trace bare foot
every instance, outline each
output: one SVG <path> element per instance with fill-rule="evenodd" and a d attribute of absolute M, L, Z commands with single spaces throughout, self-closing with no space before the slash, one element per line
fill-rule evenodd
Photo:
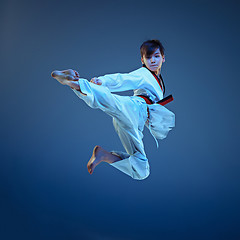
<path fill-rule="evenodd" d="M 61 71 L 56 70 L 51 73 L 51 76 L 61 83 L 61 84 L 66 85 L 67 83 L 67 81 L 77 81 L 79 78 L 79 73 L 77 71 L 70 69 Z"/>
<path fill-rule="evenodd" d="M 101 155 L 103 155 L 101 150 L 103 149 L 99 146 L 95 146 L 93 152 L 93 153 L 87 165 L 88 171 L 91 175 L 92 174 L 96 166 L 102 162 L 101 157 Z"/>
<path fill-rule="evenodd" d="M 99 146 L 95 146 L 93 152 L 92 156 L 89 161 L 87 165 L 88 171 L 91 175 L 92 174 L 96 166 L 102 162 L 112 163 L 117 161 L 122 160 L 121 158 L 108 152 L 101 147 Z"/>

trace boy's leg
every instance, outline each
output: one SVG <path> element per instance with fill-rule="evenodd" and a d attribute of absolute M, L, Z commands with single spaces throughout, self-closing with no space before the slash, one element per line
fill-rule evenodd
<path fill-rule="evenodd" d="M 126 129 L 122 123 L 115 119 L 113 121 L 115 129 L 118 134 L 121 141 L 127 153 L 118 151 L 112 151 L 112 153 L 117 155 L 123 159 L 122 161 L 115 162 L 111 163 L 111 165 L 128 175 L 135 179 L 141 180 L 146 178 L 149 174 L 150 173 L 148 160 L 145 153 L 144 148 L 144 146 L 142 140 L 143 136 L 141 126 L 141 121 L 139 127 L 134 128 L 130 131 L 131 130 Z"/>
<path fill-rule="evenodd" d="M 91 83 L 81 78 L 79 82 L 80 87 L 85 96 L 74 90 L 75 93 L 91 107 L 100 109 L 115 119 L 114 122 L 114 126 L 127 153 L 121 153 L 117 152 L 107 153 L 106 156 L 100 156 L 103 158 L 113 158 L 112 155 L 118 155 L 119 159 L 114 159 L 114 162 L 110 164 L 135 179 L 145 179 L 149 174 L 149 166 L 144 149 L 142 139 L 143 135 L 142 132 L 145 122 L 147 119 L 147 107 L 146 103 L 143 103 L 136 100 L 137 97 L 120 96 L 111 93 L 108 88 Z M 88 164 L 89 173 L 92 173 L 94 168 L 101 162 L 95 157 L 95 153 L 94 153 Z"/>
<path fill-rule="evenodd" d="M 118 114 L 113 119 L 113 124 L 126 151 L 125 153 L 117 151 L 108 152 L 101 148 L 96 146 L 94 149 L 93 154 L 88 164 L 88 170 L 91 174 L 95 167 L 100 163 L 104 161 L 110 164 L 119 170 L 132 177 L 132 178 L 140 180 L 146 178 L 149 174 L 149 164 L 144 150 L 144 146 L 142 141 L 143 135 L 142 133 L 147 116 L 147 108 L 146 104 L 143 104 L 138 101 L 133 101 L 131 98 L 118 96 L 122 100 L 121 102 L 122 112 Z"/>
<path fill-rule="evenodd" d="M 147 158 L 144 149 L 142 138 L 143 137 L 142 132 L 137 128 L 131 130 L 133 131 L 126 130 L 126 128 L 120 124 L 115 118 L 113 122 L 116 130 L 125 149 L 127 153 L 116 151 L 109 152 L 105 150 L 99 146 L 95 146 L 92 156 L 87 165 L 88 170 L 90 174 L 92 174 L 96 166 L 102 162 L 106 162 L 110 164 L 131 177 L 138 180 L 146 178 L 149 174 L 149 166 Z"/>
<path fill-rule="evenodd" d="M 117 117 L 122 114 L 123 108 L 122 110 L 122 105 L 121 96 L 116 95 L 111 93 L 108 88 L 93 83 L 83 78 L 79 78 L 79 74 L 75 71 L 71 69 L 60 71 L 53 71 L 51 75 L 63 85 L 67 85 L 71 87 L 78 97 L 85 101 L 90 107 L 94 108 L 98 108 L 105 112 L 113 117 Z"/>
<path fill-rule="evenodd" d="M 119 154 L 115 152 L 110 153 L 106 151 L 98 151 L 102 149 L 95 148 L 93 155 L 88 164 L 89 173 L 92 173 L 94 169 L 100 162 L 104 161 L 110 163 L 115 167 L 136 179 L 142 179 L 147 177 L 149 173 L 149 167 L 142 141 L 142 132 L 147 117 L 147 109 L 146 104 L 143 110 L 141 108 L 142 104 L 130 97 L 116 95 L 111 93 L 108 88 L 94 84 L 82 78 L 76 83 L 79 86 L 80 92 L 77 88 L 73 89 L 77 96 L 83 100 L 92 108 L 96 108 L 100 109 L 117 120 L 120 127 L 115 128 L 128 154 L 125 153 Z M 123 169 L 128 165 L 126 171 Z M 139 125 L 139 118 L 141 123 L 140 122 L 141 127 Z M 139 115 L 145 115 L 144 116 L 139 117 Z M 142 130 L 138 131 L 140 127 Z"/>

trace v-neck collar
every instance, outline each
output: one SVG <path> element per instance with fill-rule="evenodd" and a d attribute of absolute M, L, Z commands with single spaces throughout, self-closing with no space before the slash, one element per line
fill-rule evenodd
<path fill-rule="evenodd" d="M 163 92 L 164 92 L 163 89 L 163 84 L 159 77 L 152 71 L 149 69 L 147 67 L 144 63 L 143 66 L 144 67 L 149 70 L 157 81 L 162 91 Z"/>

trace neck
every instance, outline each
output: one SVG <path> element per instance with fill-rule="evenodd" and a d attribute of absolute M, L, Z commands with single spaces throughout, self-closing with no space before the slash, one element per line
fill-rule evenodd
<path fill-rule="evenodd" d="M 154 71 L 154 72 L 159 78 L 160 74 L 161 68 L 156 71 Z"/>

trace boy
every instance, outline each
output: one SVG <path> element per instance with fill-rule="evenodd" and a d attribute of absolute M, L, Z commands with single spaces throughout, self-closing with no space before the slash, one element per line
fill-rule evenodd
<path fill-rule="evenodd" d="M 87 165 L 89 173 L 92 174 L 96 166 L 102 162 L 106 162 L 135 179 L 141 180 L 147 178 L 150 172 L 148 160 L 145 153 L 142 140 L 143 136 L 142 132 L 145 124 L 149 129 L 154 138 L 164 139 L 172 127 L 174 127 L 175 119 L 174 114 L 162 106 L 166 103 L 172 100 L 170 95 L 165 102 L 162 102 L 163 96 L 165 89 L 162 77 L 160 73 L 162 65 L 165 61 L 164 49 L 159 40 L 148 40 L 140 46 L 142 67 L 132 72 L 123 74 L 118 73 L 114 74 L 109 74 L 97 78 L 93 78 L 90 82 L 85 79 L 79 77 L 79 74 L 73 70 L 56 71 L 52 72 L 52 77 L 58 80 L 61 84 L 70 86 L 79 98 L 83 100 L 92 108 L 98 108 L 105 112 L 113 118 L 113 124 L 127 153 L 115 151 L 109 152 L 99 146 L 95 146 L 92 156 Z M 121 96 L 111 93 L 114 92 L 127 91 L 128 90 L 134 90 L 134 96 Z"/>

